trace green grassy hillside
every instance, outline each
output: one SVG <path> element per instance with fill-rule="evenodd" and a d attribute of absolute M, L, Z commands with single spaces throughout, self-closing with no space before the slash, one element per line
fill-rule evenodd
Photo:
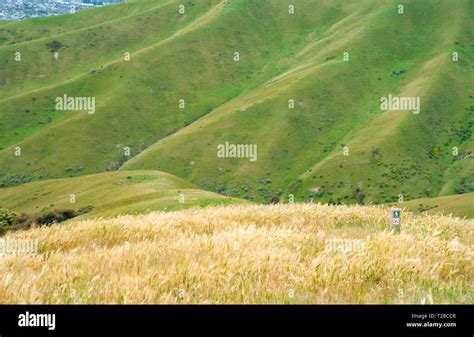
<path fill-rule="evenodd" d="M 426 198 L 411 200 L 403 203 L 399 203 L 398 206 L 405 208 L 413 212 L 418 213 L 424 212 L 433 214 L 438 213 L 451 214 L 455 216 L 461 217 L 474 218 L 474 193 L 468 193 L 466 194 L 454 195 L 435 198 Z"/>
<path fill-rule="evenodd" d="M 405 200 L 422 197 L 433 197 L 439 195 L 446 184 L 459 184 L 462 179 L 468 191 L 473 191 L 472 158 L 461 162 L 450 153 L 455 145 L 465 154 L 472 148 L 472 110 L 474 85 L 471 58 L 473 48 L 472 31 L 472 4 L 457 2 L 453 9 L 446 1 L 429 6 L 419 0 L 408 5 L 404 16 L 396 14 L 393 5 L 374 7 L 373 13 L 363 12 L 347 18 L 335 28 L 329 28 L 302 50 L 313 57 L 306 69 L 294 67 L 295 71 L 258 88 L 262 95 L 249 94 L 239 96 L 233 105 L 220 107 L 204 118 L 158 143 L 124 165 L 125 169 L 153 167 L 158 164 L 161 169 L 183 175 L 205 187 L 234 195 L 267 200 L 281 190 L 283 195 L 292 193 L 300 200 L 316 199 L 328 202 L 347 203 L 390 202 L 402 195 Z M 215 147 L 226 140 L 237 143 L 253 143 L 259 146 L 258 162 L 218 160 L 215 155 Z M 379 97 L 389 95 L 420 96 L 422 111 L 417 115 L 402 111 L 380 112 Z M 464 50 L 463 63 L 450 61 L 451 50 Z M 341 62 L 344 50 L 350 51 L 351 57 L 348 63 Z M 200 164 L 190 169 L 186 163 L 191 156 Z M 450 176 L 445 175 L 453 166 L 465 167 Z M 295 109 L 288 109 L 287 102 L 290 97 L 297 102 Z M 165 155 L 171 148 L 175 153 L 179 147 L 179 156 L 171 158 Z M 345 144 L 349 149 L 349 156 L 342 155 Z M 218 179 L 210 178 L 218 173 Z"/>
<path fill-rule="evenodd" d="M 5 208 L 33 215 L 44 213 L 58 209 L 71 209 L 78 210 L 89 206 L 93 207 L 91 211 L 81 217 L 111 216 L 121 214 L 147 213 L 153 211 L 163 211 L 178 210 L 197 206 L 224 205 L 244 202 L 243 201 L 200 190 L 194 185 L 176 177 L 162 172 L 154 171 L 124 171 L 122 172 L 105 173 L 72 178 L 47 180 L 30 183 L 15 187 L 0 190 L 0 208 Z"/>
<path fill-rule="evenodd" d="M 474 192 L 473 140 L 474 70 L 474 3 L 468 0 L 398 1 L 294 0 L 295 14 L 288 14 L 288 1 L 206 0 L 187 0 L 185 15 L 177 13 L 180 1 L 155 1 L 134 1 L 69 15 L 5 23 L 0 29 L 0 188 L 37 180 L 78 176 L 120 170 L 160 170 L 190 181 L 203 189 L 254 201 L 268 202 L 275 197 L 287 201 L 291 193 L 297 201 L 315 200 L 332 203 L 391 203 L 402 197 L 406 200 Z M 405 111 L 380 111 L 380 97 L 390 95 L 421 97 L 421 111 L 418 115 Z M 84 111 L 55 111 L 55 98 L 62 95 L 96 98 L 96 113 L 91 115 Z M 217 145 L 226 143 L 258 145 L 258 160 L 217 158 Z M 459 52 L 460 61 L 452 62 L 453 51 Z M 397 14 L 397 5 L 404 4 L 404 14 Z M 131 53 L 131 61 L 124 61 L 125 52 Z M 15 61 L 15 52 L 21 52 L 21 61 Z M 179 99 L 185 99 L 185 108 L 179 108 Z M 234 52 L 240 52 L 239 62 L 234 61 Z M 294 108 L 289 108 L 288 101 L 294 99 Z M 343 155 L 344 145 L 348 147 L 348 156 Z M 347 62 L 342 58 L 345 52 L 350 56 Z"/>

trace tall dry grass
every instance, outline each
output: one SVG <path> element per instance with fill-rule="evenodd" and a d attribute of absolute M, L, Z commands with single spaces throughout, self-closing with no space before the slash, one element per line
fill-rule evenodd
<path fill-rule="evenodd" d="M 172 213 L 163 213 L 73 222 L 8 234 L 10 240 L 38 239 L 39 251 L 37 255 L 4 255 L 0 260 L 0 303 L 421 303 L 472 303 L 474 283 L 473 247 L 474 229 L 472 220 L 463 220 L 444 216 L 403 214 L 401 235 L 388 234 L 389 209 L 380 207 L 346 206 L 330 206 L 311 204 L 263 206 L 249 205 L 194 209 Z M 330 249 L 328 243 L 340 239 L 363 244 L 362 249 Z"/>

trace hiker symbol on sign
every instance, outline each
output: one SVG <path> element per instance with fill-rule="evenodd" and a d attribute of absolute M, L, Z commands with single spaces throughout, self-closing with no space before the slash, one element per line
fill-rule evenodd
<path fill-rule="evenodd" d="M 391 224 L 390 228 L 391 232 L 399 233 L 400 231 L 400 212 L 401 212 L 399 208 L 394 208 L 396 209 L 392 209 L 392 215 Z"/>

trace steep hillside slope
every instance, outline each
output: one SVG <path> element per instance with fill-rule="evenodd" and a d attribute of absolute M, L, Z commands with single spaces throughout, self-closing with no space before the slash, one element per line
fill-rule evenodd
<path fill-rule="evenodd" d="M 300 205 L 236 206 L 185 210 L 185 211 L 72 222 L 67 224 L 32 229 L 7 235 L 7 240 L 31 240 L 38 243 L 38 254 L 6 254 L 0 261 L 0 303 L 6 303 L 417 303 L 473 303 L 474 281 L 473 249 L 474 231 L 473 221 L 429 215 L 417 216 L 403 213 L 401 235 L 388 234 L 388 209 L 384 207 Z"/>
<path fill-rule="evenodd" d="M 223 205 L 244 202 L 240 200 L 222 196 L 218 194 L 201 190 L 194 185 L 176 177 L 162 172 L 154 171 L 125 171 L 121 172 L 105 173 L 72 178 L 38 181 L 11 188 L 0 189 L 0 208 L 7 208 L 19 213 L 24 212 L 31 215 L 41 214 L 58 209 L 71 209 L 78 210 L 92 206 L 91 211 L 81 217 L 88 217 L 109 216 L 123 214 L 148 213 L 152 211 L 175 210 L 198 206 L 217 205 Z"/>
<path fill-rule="evenodd" d="M 332 0 L 324 1 L 294 0 L 294 14 L 290 14 L 287 0 L 187 1 L 184 15 L 178 12 L 179 1 L 157 1 L 136 1 L 71 15 L 4 24 L 0 29 L 0 186 L 5 187 L 41 179 L 75 176 L 115 170 L 161 170 L 188 180 L 204 189 L 251 200 L 267 202 L 276 197 L 287 201 L 293 194 L 296 201 L 316 200 L 333 203 L 380 203 L 474 192 L 473 138 L 474 74 L 472 57 L 474 50 L 474 5 L 472 1 L 352 1 Z M 403 111 L 380 111 L 380 98 L 387 95 L 421 97 L 420 114 Z M 94 115 L 83 111 L 55 111 L 55 99 L 66 94 L 71 97 L 94 97 L 96 102 Z M 217 145 L 226 143 L 258 146 L 258 159 L 217 157 Z M 459 62 L 452 61 L 452 52 L 459 52 Z M 396 13 L 401 2 L 404 6 L 403 14 Z M 123 59 L 126 52 L 131 54 L 130 62 Z M 16 61 L 15 52 L 21 52 L 21 61 Z"/>
<path fill-rule="evenodd" d="M 456 186 L 463 185 L 465 193 L 474 190 L 472 157 L 465 158 L 472 150 L 474 72 L 472 63 L 473 39 L 472 3 L 458 2 L 452 9 L 447 2 L 413 2 L 405 6 L 405 14 L 399 16 L 392 6 L 380 6 L 371 16 L 368 12 L 346 18 L 335 27 L 330 28 L 299 53 L 310 52 L 313 58 L 307 67 L 298 67 L 248 94 L 237 97 L 232 104 L 223 105 L 201 120 L 166 138 L 124 165 L 125 169 L 155 167 L 178 174 L 182 167 L 187 177 L 203 187 L 259 200 L 267 200 L 279 193 L 296 195 L 297 200 L 317 199 L 328 202 L 345 203 L 391 202 L 402 196 L 405 200 L 442 194 L 447 185 Z M 216 146 L 225 142 L 258 144 L 258 161 L 254 163 L 242 160 L 223 160 L 216 157 Z M 418 115 L 403 111 L 380 111 L 380 97 L 390 95 L 421 97 L 421 111 Z M 460 63 L 450 60 L 453 49 L 463 55 Z M 186 160 L 191 157 L 199 164 L 188 169 Z M 171 158 L 165 155 L 171 149 L 178 150 L 180 154 Z M 343 52 L 348 50 L 350 57 L 348 63 L 343 62 Z M 295 109 L 288 109 L 288 99 L 295 99 Z M 459 166 L 454 174 L 447 175 L 453 166 Z M 455 186 L 443 194 L 457 193 Z M 458 148 L 459 155 L 452 155 L 454 146 Z M 348 155 L 344 156 L 344 145 L 348 150 Z"/>

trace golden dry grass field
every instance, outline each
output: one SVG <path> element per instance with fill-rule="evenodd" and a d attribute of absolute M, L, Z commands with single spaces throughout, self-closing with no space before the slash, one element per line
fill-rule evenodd
<path fill-rule="evenodd" d="M 402 213 L 401 235 L 389 234 L 389 208 L 377 206 L 329 206 L 317 204 L 243 205 L 197 208 L 168 213 L 158 212 L 145 215 L 129 215 L 105 219 L 81 220 L 9 233 L 0 240 L 38 240 L 38 254 L 4 254 L 0 259 L 0 303 L 472 303 L 474 286 L 474 221 L 432 214 L 414 215 L 407 212 Z"/>

